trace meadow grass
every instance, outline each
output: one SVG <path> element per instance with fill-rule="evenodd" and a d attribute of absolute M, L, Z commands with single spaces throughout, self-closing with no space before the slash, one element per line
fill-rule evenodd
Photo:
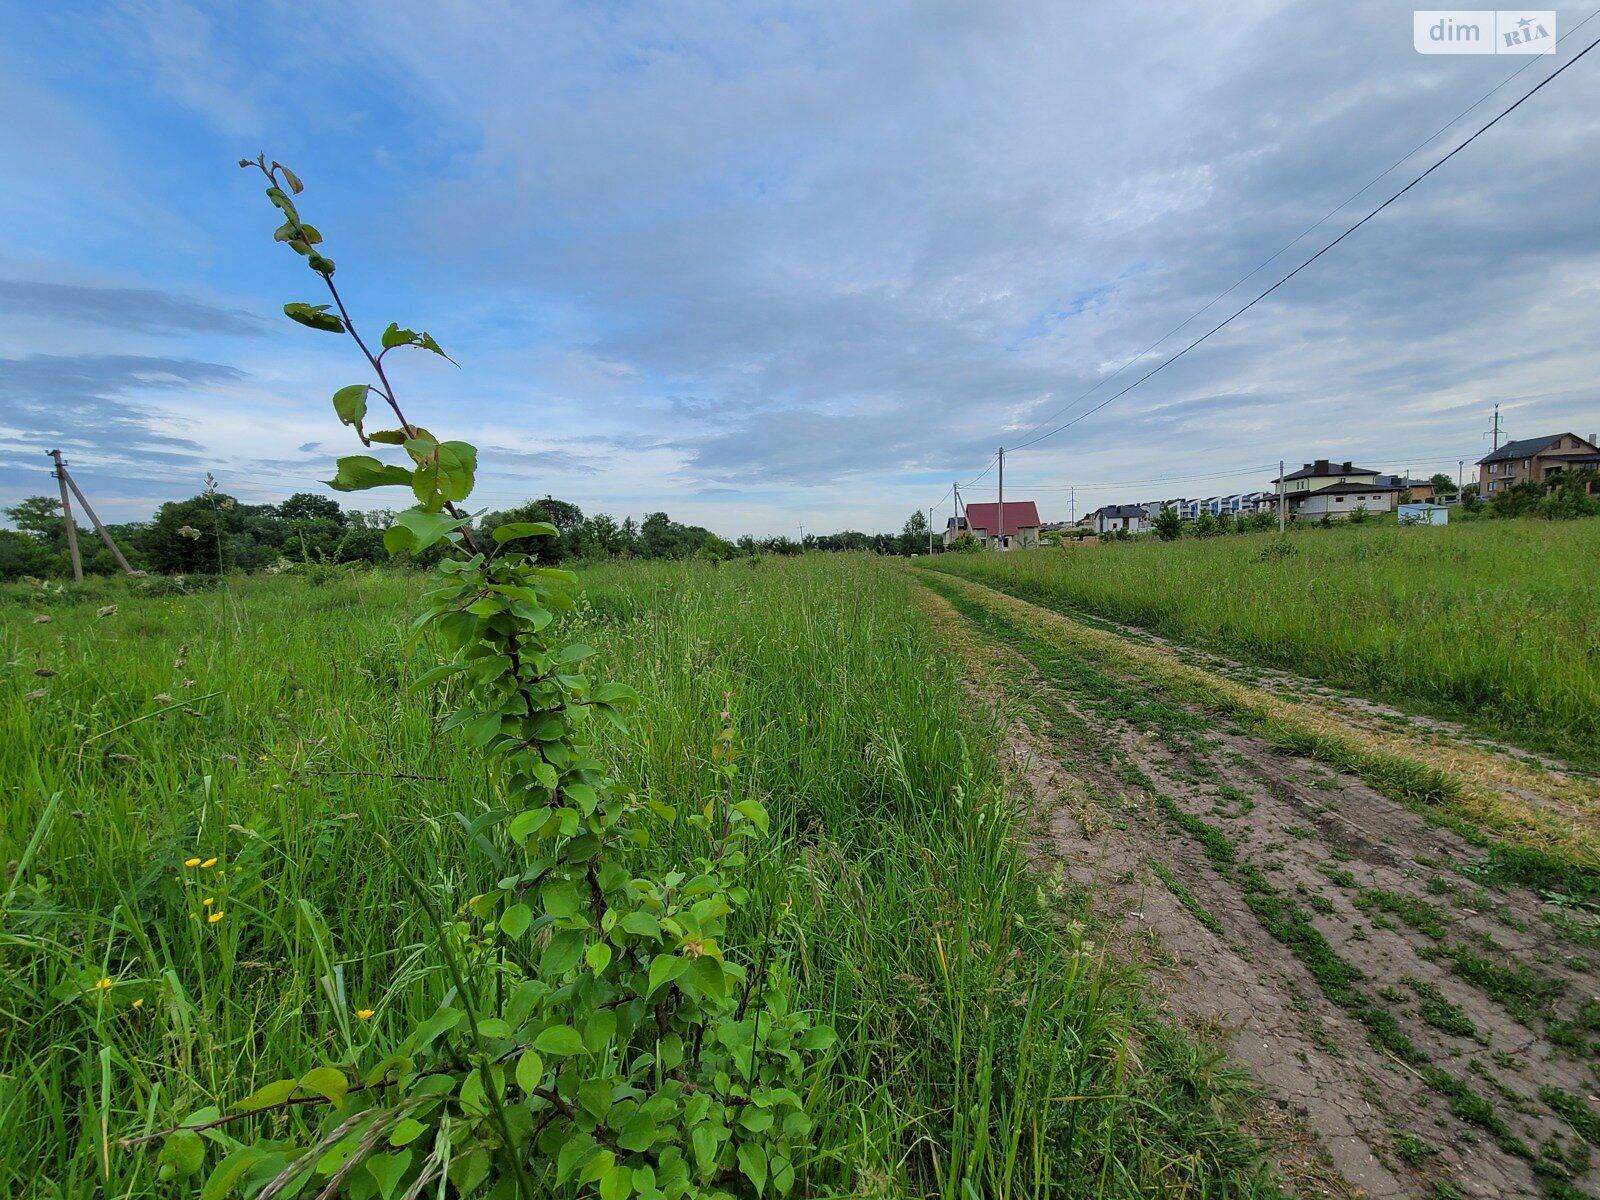
<path fill-rule="evenodd" d="M 1014 553 L 942 556 L 928 564 L 1039 603 L 1128 622 L 1171 639 L 1323 680 L 1370 696 L 1461 720 L 1481 731 L 1560 755 L 1592 771 L 1600 765 L 1600 521 L 1528 521 L 1476 521 L 1447 527 L 1364 526 L 1295 532 L 1287 556 L 1262 552 L 1275 544 L 1276 534 L 1123 543 Z"/>
<path fill-rule="evenodd" d="M 477 758 L 435 727 L 449 706 L 403 685 L 433 662 L 425 647 L 409 661 L 399 647 L 425 581 L 413 573 L 236 579 L 196 595 L 105 585 L 81 593 L 10 589 L 3 597 L 6 678 L 0 686 L 0 862 L 9 863 L 0 890 L 0 1194 L 47 1197 L 157 1196 L 152 1154 L 115 1144 L 319 1063 L 369 1065 L 450 987 L 411 886 L 427 888 L 445 913 L 494 884 L 503 847 L 468 828 L 493 802 Z M 818 1123 L 799 1189 L 807 1195 L 1099 1196 L 1271 1194 L 1258 1145 L 1238 1129 L 1247 1091 L 1216 1057 L 1146 1009 L 1136 972 L 1097 951 L 1071 903 L 1025 870 L 998 762 L 999 731 L 922 619 L 904 573 L 864 557 L 819 557 L 722 565 L 625 565 L 592 570 L 570 633 L 600 649 L 593 674 L 628 681 L 644 698 L 628 737 L 608 736 L 602 749 L 625 787 L 680 809 L 715 802 L 722 787 L 710 755 L 725 704 L 738 730 L 739 786 L 769 804 L 774 829 L 750 871 L 751 900 L 728 941 L 750 953 L 769 936 L 786 965 L 794 1000 L 840 1032 L 832 1059 L 806 1104 Z M 686 825 L 652 825 L 654 854 L 679 862 L 695 851 Z M 296 1137 L 301 1116 L 272 1117 L 274 1134 Z"/>

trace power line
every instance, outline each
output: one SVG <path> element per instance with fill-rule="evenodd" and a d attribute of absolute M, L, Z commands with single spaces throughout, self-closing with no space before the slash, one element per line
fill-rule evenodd
<path fill-rule="evenodd" d="M 1013 448 L 1017 450 L 1026 449 L 1073 426 L 1119 399 L 1197 347 L 1279 289 L 1397 201 L 1593 50 L 1600 42 L 1597 38 L 1443 156 L 1330 242 L 1209 330 L 1168 357 L 1130 384 L 1072 419 Z"/>
<path fill-rule="evenodd" d="M 1478 98 L 1351 195 L 1232 284 L 1141 351 L 1131 357 L 1109 375 L 1099 380 L 1086 391 L 1034 424 L 1027 432 L 1033 432 L 1078 405 L 1161 345 L 1313 232 L 1433 141 L 1437 139 L 1497 92 L 1507 86 L 1538 60 L 1531 55 L 1520 67 Z M 1571 37 L 1600 13 L 1599 7 L 1557 39 L 1557 45 Z"/>

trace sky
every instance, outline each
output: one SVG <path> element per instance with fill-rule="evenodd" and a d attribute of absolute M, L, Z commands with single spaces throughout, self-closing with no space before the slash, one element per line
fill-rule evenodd
<path fill-rule="evenodd" d="M 396 391 L 416 422 L 481 448 L 475 505 L 495 509 L 548 493 L 619 517 L 658 511 L 727 535 L 897 529 L 916 508 L 948 517 L 952 482 L 967 500 L 995 499 L 995 451 L 1077 423 L 1005 458 L 1006 498 L 1036 500 L 1046 521 L 1115 503 L 1265 488 L 1277 467 L 1325 457 L 1424 476 L 1482 456 L 1495 403 L 1510 437 L 1600 430 L 1600 49 L 1588 56 L 1322 259 L 1192 352 L 1098 412 L 1087 412 L 1265 288 L 1598 36 L 1590 8 L 1558 5 L 1556 56 L 1418 55 L 1410 8 L 1384 2 L 1088 3 L 1030 0 L 811 3 L 482 0 L 89 4 L 0 2 L 0 217 L 0 506 L 55 489 L 45 452 L 58 446 L 103 518 L 131 521 L 202 488 L 207 473 L 248 503 L 321 489 L 339 455 L 362 452 L 328 398 L 364 374 L 350 342 L 289 323 L 282 304 L 326 299 L 302 260 L 271 239 L 277 216 L 238 160 L 265 151 L 305 180 L 300 213 L 322 231 L 359 329 L 374 335 L 390 321 L 432 333 L 460 366 L 417 351 L 394 365 Z M 1402 159 L 1400 166 L 1202 314 L 1195 314 Z M 405 495 L 375 490 L 344 502 L 399 507 Z"/>

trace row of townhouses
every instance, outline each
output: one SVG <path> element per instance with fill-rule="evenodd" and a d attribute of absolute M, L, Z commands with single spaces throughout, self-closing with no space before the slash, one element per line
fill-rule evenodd
<path fill-rule="evenodd" d="M 1147 532 L 1163 508 L 1173 508 L 1184 520 L 1197 520 L 1204 512 L 1217 516 L 1249 516 L 1263 509 L 1278 513 L 1280 485 L 1285 520 L 1343 520 L 1359 509 L 1375 515 L 1395 511 L 1402 493 L 1409 492 L 1412 503 L 1427 505 L 1437 500 L 1431 481 L 1386 474 L 1346 461 L 1317 460 L 1272 481 L 1272 490 L 1208 497 L 1203 499 L 1175 498 L 1143 503 L 1105 506 L 1080 521 L 1099 532 Z M 1570 470 L 1600 470 L 1600 440 L 1593 434 L 1587 440 L 1569 432 L 1510 442 L 1479 461 L 1479 494 L 1487 499 L 1512 484 L 1533 481 L 1546 482 L 1558 472 Z M 1590 492 L 1600 494 L 1599 479 L 1588 484 Z"/>
<path fill-rule="evenodd" d="M 1198 520 L 1205 512 L 1217 517 L 1250 516 L 1263 509 L 1277 514 L 1281 500 L 1285 521 L 1344 520 L 1360 508 L 1373 515 L 1394 512 L 1404 492 L 1413 503 L 1427 507 L 1437 500 L 1431 481 L 1390 475 L 1346 461 L 1316 460 L 1270 482 L 1270 490 L 1103 506 L 1076 523 L 1099 534 L 1148 532 L 1163 509 L 1173 508 L 1183 520 Z M 1593 434 L 1587 440 L 1569 432 L 1510 442 L 1479 460 L 1479 494 L 1488 499 L 1511 484 L 1546 481 L 1562 470 L 1600 470 L 1600 440 Z M 1006 550 L 1039 545 L 1041 531 L 1067 528 L 1064 524 L 1043 525 L 1034 501 L 1020 499 L 1004 503 L 971 503 L 961 513 L 948 519 L 942 540 L 945 548 L 968 533 L 986 547 Z M 1600 479 L 1589 482 L 1589 490 L 1600 495 Z"/>

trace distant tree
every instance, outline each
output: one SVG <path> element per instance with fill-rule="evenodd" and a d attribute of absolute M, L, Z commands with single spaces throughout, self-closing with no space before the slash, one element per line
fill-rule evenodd
<path fill-rule="evenodd" d="M 1158 538 L 1163 541 L 1170 541 L 1179 539 L 1183 535 L 1184 522 L 1175 507 L 1165 505 L 1158 514 L 1153 523 L 1152 527 Z"/>
<path fill-rule="evenodd" d="M 487 513 L 477 524 L 486 534 L 505 524 L 532 522 L 542 522 L 555 525 L 559 532 L 555 537 L 543 536 L 514 540 L 512 544 L 529 549 L 541 565 L 553 565 L 565 560 L 577 548 L 569 545 L 565 535 L 568 530 L 575 530 L 582 520 L 581 510 L 573 505 L 548 498 L 530 501 L 511 509 Z M 566 524 L 564 529 L 562 522 L 555 519 L 559 515 Z"/>
<path fill-rule="evenodd" d="M 964 553 L 976 553 L 983 550 L 983 543 L 969 531 L 962 531 L 953 541 L 950 548 L 953 552 Z"/>
<path fill-rule="evenodd" d="M 1274 509 L 1258 508 L 1250 519 L 1250 526 L 1253 531 L 1262 532 L 1273 530 L 1278 520 Z"/>
<path fill-rule="evenodd" d="M 151 569 L 168 574 L 215 574 L 233 564 L 233 540 L 227 527 L 228 519 L 237 506 L 233 498 L 219 494 L 212 496 L 203 495 L 163 504 L 141 534 L 138 545 Z"/>
<path fill-rule="evenodd" d="M 913 512 L 904 524 L 901 537 L 902 547 L 900 552 L 907 555 L 927 552 L 930 528 L 926 513 L 920 509 Z"/>
<path fill-rule="evenodd" d="M 1409 504 L 1413 503 L 1415 498 L 1413 490 L 1409 487 L 1400 490 L 1397 499 L 1397 504 Z"/>
<path fill-rule="evenodd" d="M 1220 522 L 1217 516 L 1207 510 L 1200 513 L 1193 525 L 1193 530 L 1196 537 L 1204 538 L 1214 536 L 1222 532 Z"/>
<path fill-rule="evenodd" d="M 582 522 L 578 528 L 578 556 L 585 558 L 605 558 L 616 557 L 623 553 L 627 543 L 618 524 L 608 513 L 598 513 Z"/>
<path fill-rule="evenodd" d="M 296 493 L 277 505 L 277 515 L 286 521 L 307 520 L 326 520 L 342 528 L 348 523 L 348 518 L 335 500 L 309 493 Z"/>
<path fill-rule="evenodd" d="M 64 544 L 65 536 L 65 525 L 59 500 L 45 496 L 33 496 L 24 499 L 3 511 L 16 530 L 51 548 Z"/>
<path fill-rule="evenodd" d="M 1456 482 L 1447 474 L 1441 472 L 1432 475 L 1429 481 L 1435 496 L 1454 495 L 1458 490 Z"/>

